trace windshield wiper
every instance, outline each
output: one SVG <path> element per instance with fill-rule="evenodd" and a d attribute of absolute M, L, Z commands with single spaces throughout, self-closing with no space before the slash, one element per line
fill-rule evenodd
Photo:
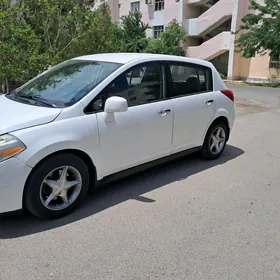
<path fill-rule="evenodd" d="M 36 103 L 34 104 L 38 103 L 37 104 L 39 103 L 48 107 L 57 108 L 55 104 L 50 103 L 39 98 L 37 98 L 33 96 L 29 96 L 17 95 L 18 98 L 24 100 L 28 100 L 28 101 L 32 100 Z"/>

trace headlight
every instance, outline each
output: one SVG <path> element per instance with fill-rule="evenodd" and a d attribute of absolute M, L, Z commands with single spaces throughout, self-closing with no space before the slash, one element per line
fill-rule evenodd
<path fill-rule="evenodd" d="M 26 147 L 25 146 L 21 141 L 14 136 L 7 134 L 0 136 L 0 162 L 5 160 L 19 153 L 24 150 L 25 150 Z"/>

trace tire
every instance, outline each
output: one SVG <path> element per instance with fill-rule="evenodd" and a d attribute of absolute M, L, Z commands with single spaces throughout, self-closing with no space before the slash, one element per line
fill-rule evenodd
<path fill-rule="evenodd" d="M 24 206 L 29 212 L 42 219 L 56 219 L 64 216 L 68 214 L 78 205 L 83 201 L 87 194 L 89 187 L 89 172 L 87 166 L 78 156 L 68 153 L 62 153 L 50 157 L 42 161 L 34 170 L 27 181 L 24 192 Z"/>
<path fill-rule="evenodd" d="M 202 155 L 205 159 L 209 160 L 213 160 L 219 158 L 223 153 L 226 146 L 227 140 L 229 137 L 229 130 L 225 123 L 223 122 L 219 122 L 212 124 L 208 130 L 206 135 L 204 141 L 202 149 Z M 219 145 L 223 142 L 220 142 L 220 144 L 217 144 L 218 141 L 216 143 L 215 147 L 212 146 L 214 141 L 212 137 L 214 136 L 212 135 L 217 136 L 218 131 L 220 131 L 221 140 L 224 139 L 223 144 L 224 145 Z M 220 148 L 218 150 L 217 146 L 218 147 Z M 219 139 L 216 137 L 217 140 Z"/>

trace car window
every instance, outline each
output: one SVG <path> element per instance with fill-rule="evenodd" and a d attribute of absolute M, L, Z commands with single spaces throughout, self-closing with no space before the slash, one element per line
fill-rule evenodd
<path fill-rule="evenodd" d="M 212 75 L 212 71 L 210 68 L 201 66 L 198 66 L 198 70 L 199 82 L 200 92 L 214 91 L 213 90 L 213 84 Z"/>
<path fill-rule="evenodd" d="M 46 102 L 50 102 L 58 107 L 66 107 L 72 105 L 81 99 L 97 86 L 101 82 L 121 66 L 121 64 L 98 61 L 88 61 L 70 60 L 54 67 L 44 73 L 34 80 L 21 87 L 13 93 L 16 96 L 23 98 L 38 99 Z"/>
<path fill-rule="evenodd" d="M 141 67 L 134 68 L 130 71 L 129 71 L 125 74 L 129 85 L 137 85 L 141 84 L 142 79 L 147 67 L 143 66 Z"/>
<path fill-rule="evenodd" d="M 196 94 L 198 93 L 212 90 L 212 78 L 211 69 L 201 66 L 193 64 L 173 62 L 169 62 L 168 65 L 170 71 L 171 79 L 171 83 L 170 92 L 172 97 L 187 95 Z"/>
<path fill-rule="evenodd" d="M 104 89 L 93 101 L 90 110 L 96 111 L 104 109 L 105 102 L 107 98 L 114 96 L 119 96 L 124 98 L 128 101 L 128 106 L 132 106 L 139 105 L 160 100 L 163 98 L 163 81 L 162 66 L 160 62 L 150 62 L 135 66 L 130 69 L 119 76 Z"/>

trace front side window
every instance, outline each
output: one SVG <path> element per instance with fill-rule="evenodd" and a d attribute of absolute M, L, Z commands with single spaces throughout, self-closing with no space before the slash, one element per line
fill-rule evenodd
<path fill-rule="evenodd" d="M 148 63 L 144 63 L 133 67 L 119 76 L 112 82 L 95 98 L 90 106 L 89 111 L 96 111 L 104 109 L 105 102 L 107 98 L 114 96 L 119 96 L 125 98 L 128 102 L 128 106 L 140 105 L 161 100 L 162 100 L 163 96 L 163 74 L 162 67 L 161 63 L 157 62 L 150 62 Z"/>
<path fill-rule="evenodd" d="M 213 87 L 212 78 L 212 73 L 211 69 L 203 66 L 193 64 L 172 62 L 168 63 L 169 67 L 169 71 L 171 76 L 171 93 L 172 97 L 188 95 L 204 92 L 212 91 Z"/>
<path fill-rule="evenodd" d="M 48 104 L 61 108 L 71 106 L 85 96 L 106 78 L 120 67 L 122 65 L 116 63 L 96 61 L 88 61 L 70 60 L 54 67 L 37 78 L 18 89 L 10 94 L 12 98 L 24 101 L 30 100 L 30 102 L 38 100 L 39 104 Z"/>

